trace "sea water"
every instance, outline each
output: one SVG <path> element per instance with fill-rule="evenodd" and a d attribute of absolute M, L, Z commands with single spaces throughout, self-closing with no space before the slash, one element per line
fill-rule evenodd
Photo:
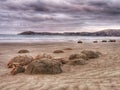
<path fill-rule="evenodd" d="M 97 41 L 104 40 L 114 39 L 118 40 L 116 39 L 120 40 L 120 37 L 111 37 L 105 36 L 107 37 L 103 36 L 102 37 L 94 36 L 69 36 L 55 35 L 20 35 L 6 34 L 0 34 L 0 43 L 22 43 L 20 42 L 25 43 L 30 43 L 37 42 L 35 43 L 46 42 L 61 42 L 72 41 L 76 41 L 81 40 L 86 42 L 90 42 L 92 41 L 99 40 Z"/>

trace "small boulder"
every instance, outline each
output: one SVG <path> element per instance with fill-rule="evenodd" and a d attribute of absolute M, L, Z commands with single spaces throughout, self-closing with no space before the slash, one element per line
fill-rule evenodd
<path fill-rule="evenodd" d="M 72 48 L 66 48 L 63 50 L 72 50 Z"/>
<path fill-rule="evenodd" d="M 30 63 L 26 69 L 25 73 L 30 74 L 57 74 L 62 73 L 61 64 L 60 62 L 53 60 L 48 59 L 45 59 L 41 60 L 36 60 Z"/>
<path fill-rule="evenodd" d="M 107 42 L 116 42 L 116 40 L 111 39 Z"/>
<path fill-rule="evenodd" d="M 64 51 L 60 50 L 56 50 L 52 53 L 64 53 Z"/>
<path fill-rule="evenodd" d="M 32 56 L 29 56 L 26 55 L 22 56 L 17 56 L 11 59 L 9 63 L 8 64 L 8 68 L 12 68 L 14 63 L 18 63 L 23 66 L 26 65 L 27 65 L 33 61 L 34 60 Z"/>
<path fill-rule="evenodd" d="M 77 43 L 84 43 L 82 41 L 78 41 Z"/>
<path fill-rule="evenodd" d="M 107 40 L 102 40 L 102 42 L 107 42 Z"/>
<path fill-rule="evenodd" d="M 23 50 L 19 50 L 18 53 L 29 53 L 29 51 L 25 49 L 21 49 Z"/>
<path fill-rule="evenodd" d="M 99 57 L 99 53 L 97 52 L 87 50 L 83 50 L 85 51 L 80 52 L 86 55 L 88 59 L 94 59 Z"/>
<path fill-rule="evenodd" d="M 93 41 L 93 43 L 98 43 L 98 41 Z"/>

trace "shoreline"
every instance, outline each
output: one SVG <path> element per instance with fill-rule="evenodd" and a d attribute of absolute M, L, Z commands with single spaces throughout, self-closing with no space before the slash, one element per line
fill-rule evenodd
<path fill-rule="evenodd" d="M 26 42 L 12 42 L 4 43 L 0 43 L 0 45 L 48 45 L 61 44 L 70 44 L 75 43 L 75 41 L 69 42 L 70 41 L 65 41 L 63 42 L 30 42 L 32 43 Z"/>

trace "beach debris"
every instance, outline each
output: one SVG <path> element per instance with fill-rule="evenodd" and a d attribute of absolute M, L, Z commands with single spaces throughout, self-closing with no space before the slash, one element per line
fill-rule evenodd
<path fill-rule="evenodd" d="M 57 50 L 53 51 L 53 53 L 64 53 L 64 51 L 60 50 Z"/>
<path fill-rule="evenodd" d="M 27 65 L 33 61 L 34 60 L 32 56 L 28 56 L 26 55 L 20 56 L 21 55 L 17 56 L 11 59 L 8 64 L 8 68 L 12 68 L 14 63 L 18 63 L 23 66 L 26 65 Z"/>
<path fill-rule="evenodd" d="M 23 49 L 21 50 L 19 50 L 18 53 L 29 53 L 29 50 Z"/>
<path fill-rule="evenodd" d="M 83 50 L 85 51 L 80 52 L 86 55 L 88 59 L 94 59 L 99 57 L 100 52 L 91 51 L 87 50 Z"/>
<path fill-rule="evenodd" d="M 107 40 L 102 40 L 102 42 L 107 42 Z"/>
<path fill-rule="evenodd" d="M 74 50 L 71 48 L 64 48 L 64 50 Z"/>
<path fill-rule="evenodd" d="M 84 54 L 73 54 L 69 56 L 69 60 L 80 59 L 81 58 L 87 60 L 88 60 L 88 57 Z"/>
<path fill-rule="evenodd" d="M 107 42 L 116 42 L 116 40 L 112 39 L 111 39 Z"/>
<path fill-rule="evenodd" d="M 86 60 L 82 59 L 74 59 L 76 60 L 71 60 L 67 63 L 70 65 L 83 65 L 87 64 Z"/>
<path fill-rule="evenodd" d="M 11 72 L 9 72 L 13 75 L 17 75 L 16 74 L 25 72 L 25 69 L 22 65 L 18 64 L 13 64 L 13 68 Z"/>
<path fill-rule="evenodd" d="M 83 42 L 79 40 L 77 43 L 83 43 Z"/>
<path fill-rule="evenodd" d="M 49 59 L 45 59 L 45 58 L 41 60 L 36 60 L 30 63 L 26 69 L 25 73 L 28 74 L 57 74 L 62 73 L 61 64 L 61 63 L 55 60 Z"/>

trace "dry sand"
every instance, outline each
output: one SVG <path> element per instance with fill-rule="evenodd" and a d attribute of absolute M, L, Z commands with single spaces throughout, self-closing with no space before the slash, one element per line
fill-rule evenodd
<path fill-rule="evenodd" d="M 81 44 L 73 43 L 57 43 L 39 44 L 0 44 L 0 90 L 120 90 L 120 42 L 115 42 L 117 43 L 85 43 Z M 26 55 L 31 55 L 34 57 L 39 54 L 44 53 L 46 53 L 52 55 L 56 57 L 62 57 L 67 59 L 69 55 L 76 53 L 80 53 L 83 50 L 89 50 L 98 51 L 102 53 L 102 56 L 99 57 L 101 58 L 90 60 L 88 64 L 84 65 L 75 66 L 65 65 L 62 67 L 63 71 L 63 73 L 55 75 L 27 75 L 23 73 L 22 74 L 18 74 L 14 76 L 10 75 L 9 73 L 11 69 L 8 69 L 6 65 L 12 57 L 19 55 L 22 55 L 17 53 L 20 49 L 27 49 L 31 52 L 30 53 L 26 53 Z M 52 53 L 52 52 L 57 49 L 65 51 L 63 52 L 65 53 L 56 54 Z M 74 50 L 63 50 L 65 49 L 63 48 L 71 48 Z"/>

